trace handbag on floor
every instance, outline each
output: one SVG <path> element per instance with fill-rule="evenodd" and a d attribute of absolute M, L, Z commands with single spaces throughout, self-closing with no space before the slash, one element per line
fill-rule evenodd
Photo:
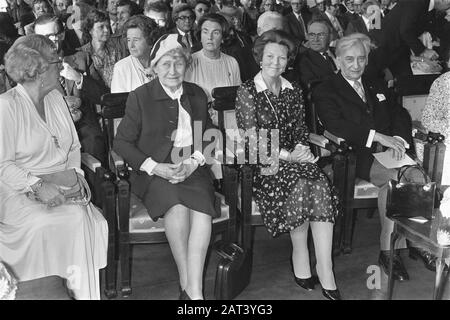
<path fill-rule="evenodd" d="M 91 199 L 91 194 L 90 189 L 84 177 L 78 174 L 75 169 L 68 169 L 68 170 L 56 172 L 54 173 L 41 175 L 37 176 L 45 182 L 52 183 L 58 186 L 63 193 L 65 198 L 65 204 L 88 205 Z"/>
<path fill-rule="evenodd" d="M 435 206 L 435 202 L 437 195 L 436 183 L 430 181 L 430 179 L 421 166 L 417 165 L 408 166 L 404 166 L 399 169 L 397 181 L 391 179 L 388 183 L 387 203 L 387 211 L 386 215 L 389 217 L 402 217 L 409 218 L 421 216 L 427 219 L 431 219 Z M 418 182 L 407 181 L 405 175 L 406 171 L 414 169 L 420 171 L 423 176 L 424 180 L 422 183 Z"/>
<path fill-rule="evenodd" d="M 246 288 L 250 281 L 252 266 L 252 253 L 250 249 L 243 248 L 235 243 L 219 240 L 214 246 L 217 253 L 222 257 L 219 262 L 216 270 L 215 287 L 215 296 L 216 300 L 229 300 L 233 299 L 238 295 Z"/>

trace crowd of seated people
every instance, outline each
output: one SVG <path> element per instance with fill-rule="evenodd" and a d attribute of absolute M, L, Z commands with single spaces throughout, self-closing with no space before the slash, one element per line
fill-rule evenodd
<path fill-rule="evenodd" d="M 45 182 L 38 176 L 73 167 L 81 176 L 80 151 L 89 153 L 106 165 L 108 156 L 97 107 L 105 93 L 129 92 L 124 118 L 118 126 L 113 148 L 131 167 L 132 190 L 142 201 L 153 219 L 164 218 L 165 231 L 178 269 L 181 299 L 203 299 L 203 270 L 211 234 L 211 221 L 217 214 L 214 208 L 214 188 L 204 154 L 193 142 L 193 121 L 202 123 L 202 132 L 215 125 L 215 116 L 207 109 L 212 100 L 212 88 L 226 86 L 239 86 L 236 103 L 236 126 L 245 131 L 279 129 L 279 164 L 273 172 L 260 163 L 255 166 L 253 194 L 268 232 L 274 237 L 289 232 L 293 245 L 292 262 L 295 283 L 308 291 L 320 283 L 325 298 L 342 299 L 333 271 L 332 252 L 333 226 L 340 212 L 336 191 L 318 165 L 308 145 L 309 130 L 305 123 L 306 97 L 310 92 L 325 130 L 345 139 L 356 151 L 357 176 L 380 187 L 378 204 L 381 226 L 379 263 L 387 273 L 390 258 L 387 252 L 394 223 L 385 216 L 387 181 L 396 178 L 397 170 L 384 168 L 371 154 L 377 151 L 391 149 L 394 158 L 400 159 L 412 150 L 411 122 L 391 89 L 397 78 L 415 74 L 410 61 L 433 65 L 440 63 L 448 70 L 450 31 L 450 0 L 293 0 L 289 1 L 217 0 L 72 0 L 0 0 L 0 210 L 0 262 L 6 262 L 21 281 L 56 274 L 67 279 L 66 268 L 72 264 L 79 265 L 89 276 L 82 279 L 82 285 L 71 289 L 76 299 L 99 299 L 98 269 L 104 267 L 107 233 L 105 222 L 93 206 L 68 205 L 57 185 Z M 433 84 L 423 115 L 423 124 L 426 129 L 448 135 L 450 80 L 446 72 Z M 310 268 L 307 240 L 309 226 L 312 231 L 317 259 L 316 278 Z M 435 258 L 422 248 L 409 247 L 431 271 L 435 268 Z M 393 276 L 400 281 L 410 278 L 400 256 L 395 254 Z M 171 157 L 178 148 L 188 148 L 192 153 L 185 158 L 174 161 Z M 52 247 L 42 248 L 44 238 Z M 247 143 L 247 152 L 255 147 Z M 410 178 L 419 181 L 413 172 Z"/>

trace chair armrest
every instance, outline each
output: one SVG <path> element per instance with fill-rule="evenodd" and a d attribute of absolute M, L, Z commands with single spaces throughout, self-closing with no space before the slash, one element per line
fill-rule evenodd
<path fill-rule="evenodd" d="M 89 153 L 81 153 L 81 162 L 84 167 L 88 169 L 92 172 L 96 172 L 97 169 L 101 167 L 101 162 Z"/>
<path fill-rule="evenodd" d="M 322 148 L 326 148 L 330 141 L 329 139 L 322 135 L 319 135 L 314 133 L 310 133 L 308 138 L 309 142 L 317 146 Z"/>

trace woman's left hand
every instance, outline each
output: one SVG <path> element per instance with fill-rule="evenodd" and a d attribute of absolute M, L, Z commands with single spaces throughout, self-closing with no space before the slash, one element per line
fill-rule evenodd
<path fill-rule="evenodd" d="M 309 147 L 308 146 L 298 145 L 292 153 L 291 151 L 291 157 L 293 162 L 299 162 L 297 163 L 306 162 L 311 162 L 313 163 L 317 161 L 317 160 L 312 153 Z"/>

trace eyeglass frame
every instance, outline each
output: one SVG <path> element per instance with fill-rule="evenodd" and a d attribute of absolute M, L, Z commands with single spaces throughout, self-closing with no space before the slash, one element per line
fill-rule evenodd
<path fill-rule="evenodd" d="M 183 22 L 187 22 L 188 20 L 193 21 L 195 21 L 196 18 L 195 15 L 191 15 L 189 16 L 178 16 L 176 20 L 182 20 Z"/>
<path fill-rule="evenodd" d="M 323 39 L 330 34 L 327 32 L 322 32 L 320 33 L 307 33 L 308 38 L 316 38 Z"/>

